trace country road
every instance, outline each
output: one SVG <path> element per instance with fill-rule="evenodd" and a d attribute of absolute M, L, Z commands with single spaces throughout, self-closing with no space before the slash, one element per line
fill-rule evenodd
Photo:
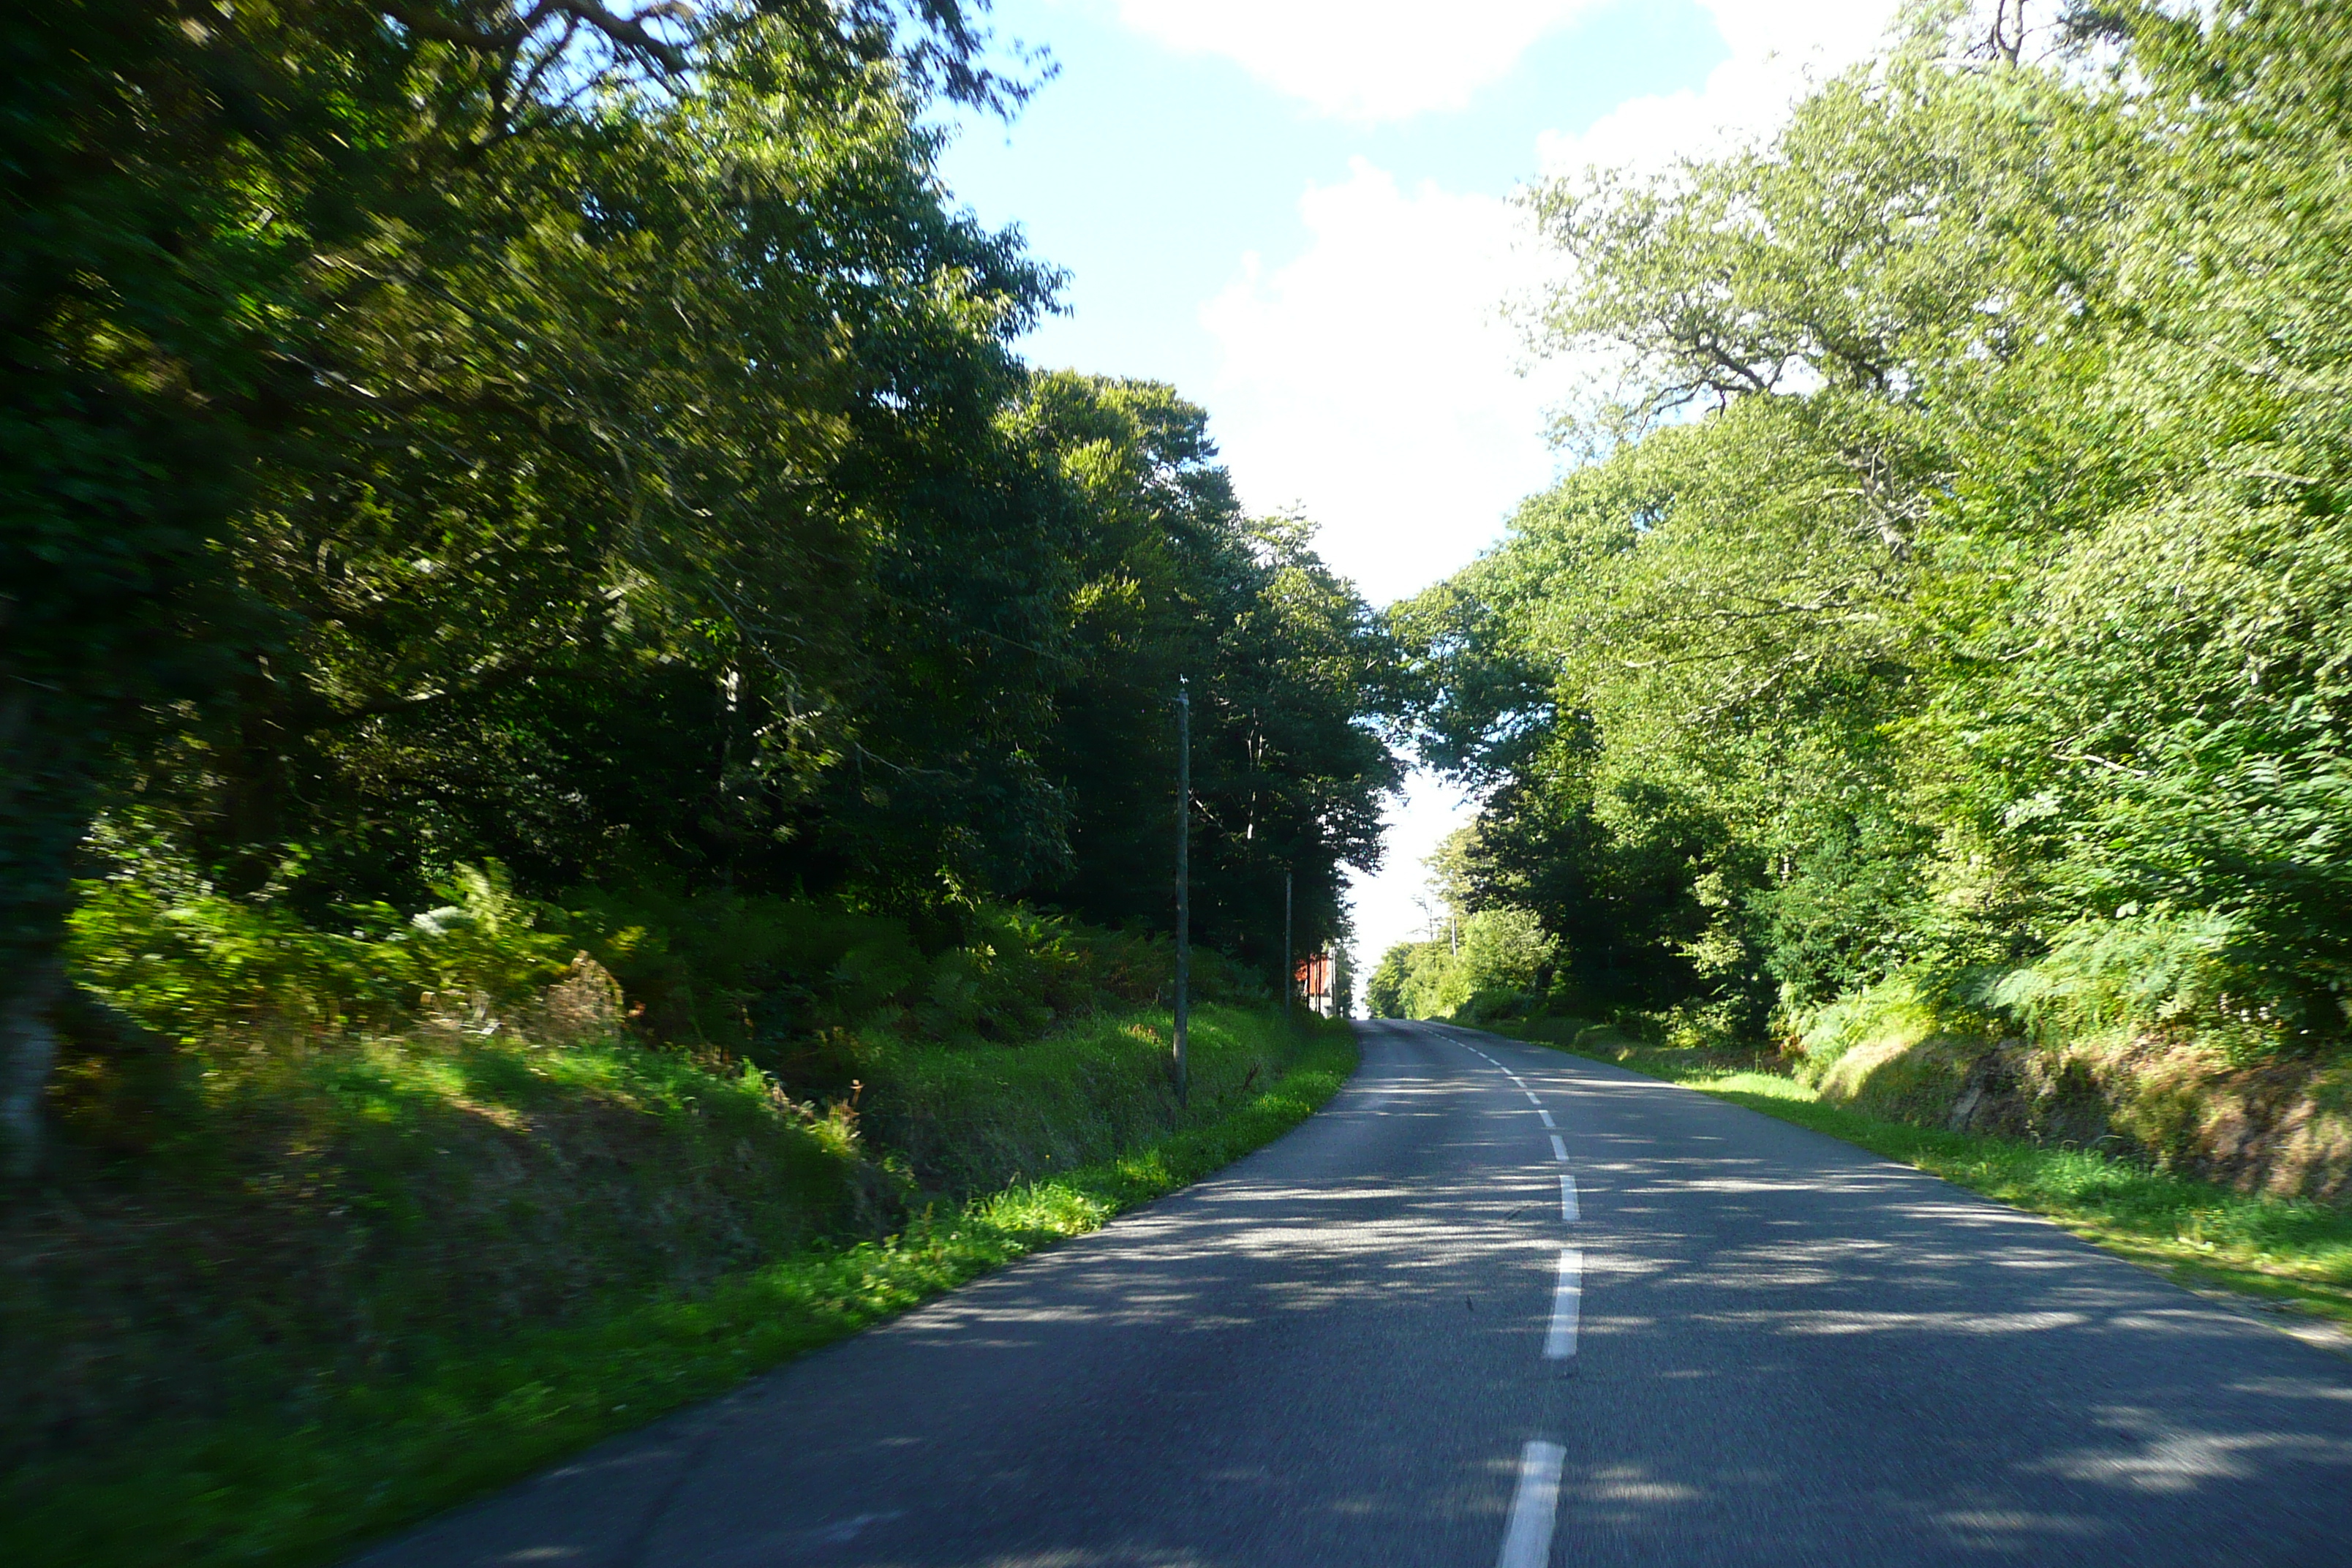
<path fill-rule="evenodd" d="M 541 1563 L 594 1568 L 751 1568 L 755 1565 L 1486 1564 L 2126 1564 L 2352 1563 L 2352 1363 L 2190 1296 L 2045 1224 L 1827 1138 L 1632 1073 L 1464 1029 L 1386 1022 L 1362 1026 L 1363 1068 L 1326 1110 L 1284 1139 L 1191 1189 L 377 1550 L 368 1568 Z"/>

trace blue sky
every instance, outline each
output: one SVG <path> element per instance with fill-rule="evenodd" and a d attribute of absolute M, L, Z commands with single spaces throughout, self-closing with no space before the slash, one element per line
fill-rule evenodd
<path fill-rule="evenodd" d="M 1072 316 L 1052 322 L 1032 341 L 1033 358 L 1195 385 L 1213 379 L 1217 348 L 1197 320 L 1197 307 L 1227 287 L 1250 252 L 1275 265 L 1293 259 L 1311 243 L 1299 204 L 1309 188 L 1347 180 L 1351 159 L 1362 158 L 1408 184 L 1429 179 L 1449 189 L 1504 196 L 1535 174 L 1542 132 L 1583 129 L 1630 97 L 1697 88 L 1726 54 L 1718 33 L 1693 0 L 1607 6 L 1544 37 L 1465 110 L 1425 111 L 1386 122 L 1328 114 L 1256 77 L 1227 56 L 1180 52 L 1118 21 L 1112 7 L 1020 0 L 995 12 L 1003 35 L 1047 42 L 1062 71 L 1011 126 L 971 121 L 947 158 L 951 188 L 991 224 L 1019 223 L 1037 253 L 1069 270 Z"/>
<path fill-rule="evenodd" d="M 1495 541 L 1517 500 L 1551 481 L 1559 461 L 1543 438 L 1547 410 L 1577 395 L 1580 365 L 1531 355 L 1507 310 L 1559 277 L 1508 199 L 1529 181 L 1596 164 L 1647 166 L 1769 130 L 1808 72 L 1836 68 L 1866 50 L 1885 26 L 1890 0 L 1456 0 L 1443 7 L 1373 0 L 1000 0 L 992 17 L 1000 37 L 1045 46 L 1061 71 L 1012 122 L 964 119 L 942 161 L 950 189 L 992 227 L 1017 224 L 1036 256 L 1067 271 L 1066 314 L 1046 321 L 1023 346 L 1033 363 L 1167 381 L 1203 407 L 1246 505 L 1260 512 L 1296 506 L 1319 524 L 1322 553 L 1379 604 L 1436 582 Z M 1421 859 L 1469 808 L 1438 782 L 1423 776 L 1391 817 L 1387 867 L 1354 889 L 1360 961 L 1420 931 Z"/>

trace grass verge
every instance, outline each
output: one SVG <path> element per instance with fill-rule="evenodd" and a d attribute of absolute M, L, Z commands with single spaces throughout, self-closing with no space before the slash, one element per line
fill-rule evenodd
<path fill-rule="evenodd" d="M 528 1331 L 456 1349 L 416 1376 L 338 1390 L 298 1426 L 275 1414 L 204 1423 L 10 1484 L 0 1560 L 75 1567 L 311 1563 L 331 1561 L 367 1540 L 528 1474 L 546 1463 L 846 1335 L 1035 1250 L 1097 1228 L 1118 1212 L 1178 1189 L 1295 1127 L 1335 1092 L 1357 1062 L 1352 1035 L 1341 1026 L 1315 1028 L 1267 1082 L 1254 1074 L 1221 1095 L 1222 1113 L 1109 1157 L 1013 1185 L 945 1213 L 933 1207 L 885 1242 L 813 1247 L 723 1279 L 706 1291 L 621 1300 L 559 1327 Z"/>
<path fill-rule="evenodd" d="M 1715 1051 L 1641 1046 L 1597 1029 L 1582 1029 L 1572 1044 L 1491 1024 L 1496 1032 L 1640 1071 L 1864 1147 L 2011 1205 L 2046 1216 L 2083 1237 L 2197 1290 L 2235 1292 L 2277 1310 L 2321 1318 L 2352 1330 L 2352 1213 L 2315 1203 L 2245 1194 L 2213 1184 L 2179 1177 L 2096 1151 L 2053 1148 L 1884 1121 L 1822 1100 L 1811 1088 L 1784 1074 L 1743 1065 Z"/>

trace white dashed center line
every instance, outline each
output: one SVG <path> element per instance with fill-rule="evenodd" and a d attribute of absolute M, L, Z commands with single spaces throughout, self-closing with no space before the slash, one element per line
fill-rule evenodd
<path fill-rule="evenodd" d="M 1566 1449 L 1559 1444 L 1538 1438 L 1525 1444 L 1496 1568 L 1549 1568 Z M 1547 1361 L 1563 1361 L 1576 1356 L 1580 1314 L 1583 1259 L 1580 1248 L 1565 1247 L 1559 1255 L 1551 1314 L 1543 1353 Z M 1564 1165 L 1570 1156 L 1553 1117 L 1524 1079 L 1475 1047 L 1466 1047 L 1505 1074 L 1535 1109 L 1549 1135 L 1554 1159 Z M 1575 1177 L 1564 1171 L 1559 1173 L 1562 1222 L 1576 1225 L 1581 1217 Z"/>
<path fill-rule="evenodd" d="M 1548 1568 L 1557 1510 L 1559 1481 L 1565 1458 L 1565 1448 L 1555 1443 L 1537 1439 L 1525 1445 L 1506 1532 L 1497 1561 L 1497 1568 Z"/>
<path fill-rule="evenodd" d="M 1582 1258 L 1580 1249 L 1572 1247 L 1563 1248 L 1559 1263 L 1552 1315 L 1543 1353 L 1547 1360 L 1563 1360 L 1575 1356 L 1580 1311 Z"/>

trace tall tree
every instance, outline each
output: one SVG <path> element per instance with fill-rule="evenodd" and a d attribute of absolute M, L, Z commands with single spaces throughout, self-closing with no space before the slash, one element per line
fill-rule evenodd
<path fill-rule="evenodd" d="M 1533 205 L 1574 271 L 1545 315 L 1555 342 L 1606 344 L 1628 369 L 1632 395 L 1587 412 L 1601 459 L 1527 509 L 1500 552 L 1397 617 L 1420 654 L 1428 754 L 1491 782 L 1487 897 L 1528 901 L 1610 970 L 1647 951 L 1626 997 L 1800 1009 L 1908 965 L 1949 978 L 2092 963 L 2106 942 L 2149 971 L 2143 1005 L 2277 1043 L 2343 1031 L 2343 844 L 2352 828 L 2339 725 L 2343 647 L 2341 250 L 2332 238 L 2343 162 L 2310 153 L 2342 142 L 2346 31 L 2324 8 L 2286 0 L 2186 19 L 2137 5 L 2077 13 L 2074 47 L 2037 61 L 2014 26 L 1928 13 L 1887 57 L 1813 90 L 1769 146 L 1669 171 L 1544 187 Z"/>
<path fill-rule="evenodd" d="M 20 1164 L 33 1157 L 72 862 L 110 770 L 196 706 L 243 730 L 221 813 L 258 844 L 293 795 L 285 754 L 327 729 L 393 717 L 405 702 L 443 708 L 548 675 L 615 611 L 533 591 L 595 531 L 556 519 L 605 488 L 687 516 L 753 466 L 768 486 L 819 459 L 830 440 L 822 417 L 778 421 L 762 458 L 697 447 L 696 430 L 731 410 L 677 399 L 691 353 L 682 335 L 641 331 L 675 301 L 642 292 L 618 316 L 564 293 L 591 253 L 644 275 L 652 237 L 611 206 L 679 197 L 640 159 L 638 187 L 616 193 L 612 177 L 649 114 L 701 115 L 664 153 L 725 132 L 710 105 L 788 118 L 803 151 L 879 133 L 914 148 L 901 81 L 988 103 L 1022 91 L 985 66 L 981 36 L 957 0 L 674 6 L 415 0 L 375 10 L 334 0 L 227 7 L 200 0 L 77 1 L 8 14 L 0 201 L 0 444 L 8 474 L 0 518 L 0 1127 Z M 460 536 L 490 514 L 524 522 L 491 572 L 459 541 L 445 562 L 427 542 L 404 570 L 466 573 L 522 637 L 471 660 L 455 649 L 425 689 L 398 667 L 396 620 L 341 550 L 408 549 L 438 516 Z M 803 310 L 788 334 L 707 340 L 764 388 L 839 381 L 835 347 Z M 683 568 L 723 585 L 713 561 L 643 552 L 631 590 L 642 606 Z M 860 273 L 859 230 L 799 228 L 844 281 Z M 344 637 L 343 687 L 287 672 Z M 673 462 L 654 475 L 631 443 L 652 419 Z M 722 226 L 740 262 L 778 237 Z M 789 634 L 750 605 L 728 631 Z M 738 156 L 756 208 L 761 159 L 737 135 Z"/>
<path fill-rule="evenodd" d="M 1072 813 L 1070 872 L 1038 890 L 1097 921 L 1163 927 L 1169 919 L 1165 835 L 1174 770 L 1167 703 L 1181 676 L 1192 683 L 1195 801 L 1203 839 L 1193 860 L 1197 934 L 1270 973 L 1279 948 L 1283 872 L 1292 871 L 1301 946 L 1328 938 L 1340 921 L 1341 867 L 1378 864 L 1380 804 L 1399 780 L 1396 763 L 1372 725 L 1395 701 L 1394 650 L 1368 605 L 1312 552 L 1312 529 L 1296 519 L 1246 520 L 1206 433 L 1206 415 L 1163 386 L 1057 374 L 1037 378 L 1021 417 L 1033 437 L 1054 451 L 1089 521 L 1077 539 L 1070 601 L 1072 660 L 1044 763 L 1066 790 Z"/>

